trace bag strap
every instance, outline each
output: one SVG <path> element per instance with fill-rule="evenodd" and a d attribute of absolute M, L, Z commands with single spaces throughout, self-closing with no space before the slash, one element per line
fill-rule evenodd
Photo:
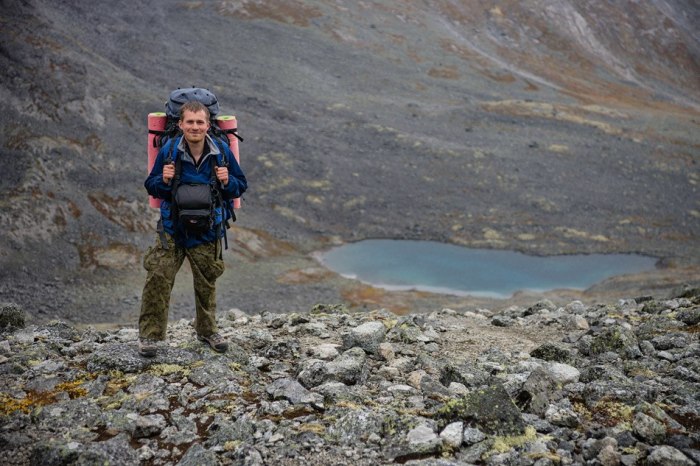
<path fill-rule="evenodd" d="M 177 151 L 174 149 L 180 144 L 181 137 L 176 139 L 168 141 L 170 145 L 168 149 L 168 155 L 163 164 L 172 164 L 175 157 L 175 173 L 172 181 L 171 196 L 171 214 L 173 219 L 177 219 L 178 212 L 177 202 L 175 202 L 177 190 L 180 184 L 182 169 L 182 158 L 177 156 Z"/>
<path fill-rule="evenodd" d="M 217 204 L 222 208 L 222 221 L 217 228 L 217 238 L 223 234 L 225 249 L 228 249 L 227 230 L 230 226 L 226 218 L 226 214 L 229 213 L 228 203 L 224 201 L 221 192 L 224 188 L 223 182 L 217 183 L 216 168 L 221 166 L 228 167 L 224 149 L 217 138 L 212 138 L 219 149 L 219 153 L 216 158 L 216 163 L 212 160 L 211 164 L 212 170 L 212 191 Z M 221 190 L 216 187 L 219 186 Z"/>

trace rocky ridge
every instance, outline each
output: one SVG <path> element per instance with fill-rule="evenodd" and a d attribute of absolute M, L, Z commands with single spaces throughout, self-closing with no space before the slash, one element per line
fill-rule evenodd
<path fill-rule="evenodd" d="M 686 289 L 669 298 L 642 297 L 589 306 L 575 300 L 560 308 L 545 299 L 527 307 L 462 312 L 446 309 L 419 315 L 397 316 L 381 309 L 363 313 L 351 312 L 342 305 L 318 305 L 306 313 L 248 315 L 235 308 L 220 314 L 220 330 L 232 343 L 227 354 L 216 354 L 197 341 L 189 319 L 170 323 L 168 337 L 153 360 L 138 356 L 136 328 L 100 331 L 92 327 L 80 329 L 60 321 L 27 326 L 23 309 L 14 304 L 3 304 L 0 313 L 0 442 L 6 464 L 147 464 L 151 465 L 292 464 L 536 465 L 573 464 L 616 465 L 691 465 L 700 462 L 700 289 Z"/>

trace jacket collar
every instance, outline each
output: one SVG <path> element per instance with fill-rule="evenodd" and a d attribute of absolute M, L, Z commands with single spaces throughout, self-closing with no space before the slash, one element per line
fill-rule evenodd
<path fill-rule="evenodd" d="M 218 145 L 213 140 L 209 134 L 205 134 L 205 152 L 199 166 L 204 166 L 210 156 L 217 157 L 221 153 Z M 180 136 L 179 143 L 178 141 L 177 149 L 184 161 L 194 164 L 194 160 L 187 149 L 187 145 L 184 136 Z"/>

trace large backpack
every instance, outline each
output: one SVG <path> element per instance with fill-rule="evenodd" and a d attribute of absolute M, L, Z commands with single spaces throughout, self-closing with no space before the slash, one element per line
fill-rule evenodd
<path fill-rule="evenodd" d="M 220 128 L 216 117 L 219 115 L 220 109 L 218 101 L 215 95 L 207 89 L 193 87 L 173 90 L 165 104 L 166 123 L 164 131 L 159 131 L 149 130 L 149 132 L 156 135 L 153 141 L 154 147 L 160 148 L 164 146 L 167 141 L 178 137 L 181 133 L 178 123 L 180 115 L 180 110 L 183 104 L 189 101 L 197 101 L 206 106 L 210 114 L 210 127 L 208 133 L 215 141 L 228 145 L 228 141 L 227 134 L 233 134 L 239 141 L 243 141 L 242 137 L 238 135 L 237 129 L 230 129 L 224 130 Z"/>
<path fill-rule="evenodd" d="M 228 133 L 236 137 L 239 141 L 243 141 L 242 137 L 238 135 L 236 128 L 222 130 L 217 119 L 220 109 L 216 96 L 207 89 L 193 87 L 173 90 L 165 104 L 165 114 L 166 120 L 163 130 L 149 129 L 149 133 L 153 135 L 152 146 L 155 151 L 164 147 L 168 154 L 166 164 L 175 162 L 176 170 L 173 186 L 173 197 L 174 221 L 179 222 L 190 229 L 193 234 L 200 234 L 208 230 L 213 222 L 214 208 L 217 204 L 222 207 L 223 222 L 219 225 L 223 230 L 223 236 L 226 250 L 228 247 L 226 231 L 230 226 L 226 217 L 235 223 L 236 219 L 233 201 L 224 201 L 216 188 L 215 166 L 212 161 L 212 172 L 210 184 L 212 189 L 209 200 L 205 191 L 197 188 L 186 187 L 182 190 L 180 184 L 181 162 L 173 159 L 176 145 L 182 133 L 178 124 L 181 106 L 189 101 L 197 101 L 206 106 L 210 114 L 210 126 L 208 133 L 218 147 L 221 154 L 216 161 L 216 166 L 226 166 L 226 160 L 224 147 L 229 147 Z"/>

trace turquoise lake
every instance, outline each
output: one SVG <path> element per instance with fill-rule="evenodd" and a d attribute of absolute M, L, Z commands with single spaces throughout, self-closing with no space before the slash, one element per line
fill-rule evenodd
<path fill-rule="evenodd" d="M 507 298 L 519 290 L 544 291 L 563 288 L 574 289 L 585 289 L 610 277 L 654 269 L 657 258 L 631 254 L 594 254 L 590 255 L 532 256 L 510 251 L 465 248 L 459 246 L 430 241 L 392 240 L 374 239 L 340 246 L 320 254 L 318 258 L 323 265 L 339 274 L 379 287 L 396 290 L 412 289 L 446 294 L 501 298 Z"/>

